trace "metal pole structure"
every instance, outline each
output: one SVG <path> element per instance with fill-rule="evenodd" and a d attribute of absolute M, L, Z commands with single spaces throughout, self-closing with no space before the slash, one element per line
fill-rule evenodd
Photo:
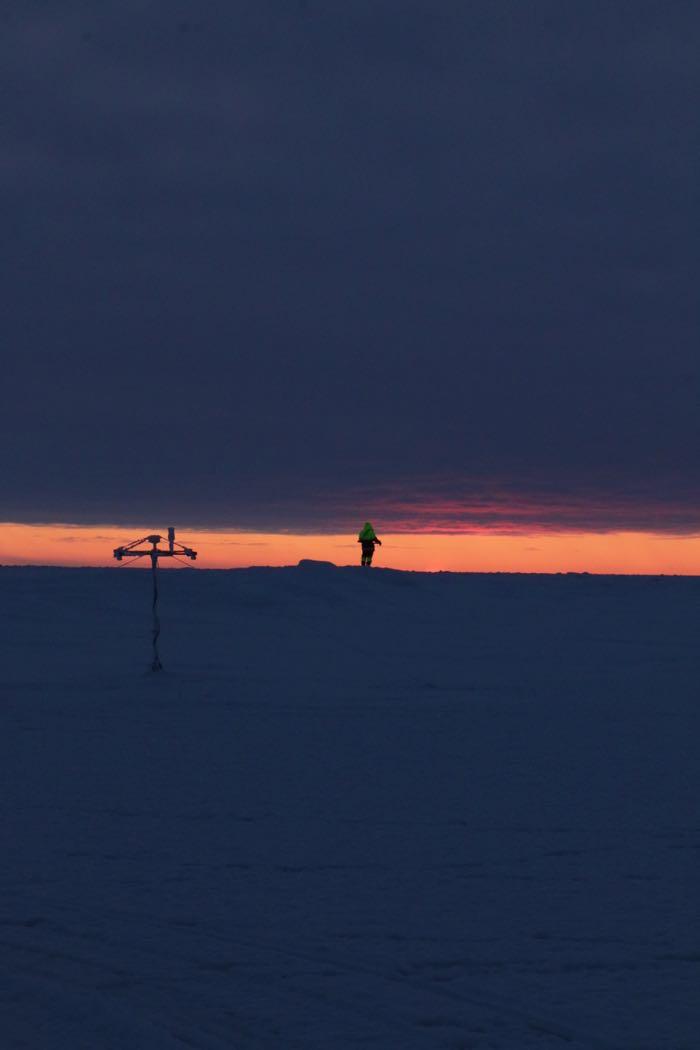
<path fill-rule="evenodd" d="M 153 621 L 152 630 L 153 660 L 151 667 L 152 671 L 159 671 L 163 670 L 163 666 L 160 660 L 158 649 L 158 641 L 160 633 L 160 623 L 158 613 L 158 585 L 157 574 L 158 554 L 154 543 L 154 548 L 151 555 L 153 591 L 152 610 Z"/>
<path fill-rule="evenodd" d="M 175 530 L 171 526 L 168 530 L 168 548 L 162 548 L 158 546 L 162 536 L 153 534 L 115 549 L 113 553 L 115 558 L 119 561 L 147 556 L 151 558 L 153 596 L 152 597 L 152 635 L 153 657 L 151 671 L 162 671 L 163 667 L 159 654 L 158 644 L 160 633 L 160 623 L 158 611 L 159 592 L 158 587 L 158 558 L 163 557 L 186 557 L 196 561 L 197 552 L 180 544 L 175 542 Z M 145 543 L 151 543 L 151 549 L 139 549 L 139 545 Z"/>

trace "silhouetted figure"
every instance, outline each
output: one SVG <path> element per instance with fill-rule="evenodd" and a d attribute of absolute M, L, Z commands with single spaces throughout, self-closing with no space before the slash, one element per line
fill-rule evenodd
<path fill-rule="evenodd" d="M 358 541 L 361 545 L 362 554 L 361 555 L 361 566 L 371 566 L 375 545 L 381 545 L 381 540 L 377 537 L 373 528 L 370 522 L 366 522 L 359 534 Z"/>

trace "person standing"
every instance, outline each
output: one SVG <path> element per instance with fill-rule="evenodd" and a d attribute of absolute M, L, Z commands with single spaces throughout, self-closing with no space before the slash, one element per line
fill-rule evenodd
<path fill-rule="evenodd" d="M 381 545 L 381 541 L 377 536 L 370 522 L 366 522 L 359 534 L 358 541 L 361 545 L 361 566 L 371 566 L 375 545 Z"/>

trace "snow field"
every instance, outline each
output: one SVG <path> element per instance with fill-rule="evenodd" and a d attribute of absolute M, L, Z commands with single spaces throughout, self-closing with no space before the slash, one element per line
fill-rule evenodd
<path fill-rule="evenodd" d="M 700 1046 L 699 771 L 697 630 L 700 584 L 696 579 L 431 575 L 309 565 L 288 569 L 176 570 L 161 574 L 162 675 L 149 675 L 150 580 L 141 570 L 0 569 L 0 693 L 3 714 L 0 1047 L 37 1050 L 136 1050 L 294 1048 L 309 1050 L 573 1047 L 682 1050 Z"/>

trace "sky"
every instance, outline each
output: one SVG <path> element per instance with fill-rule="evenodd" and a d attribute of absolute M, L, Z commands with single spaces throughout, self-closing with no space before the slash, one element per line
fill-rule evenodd
<path fill-rule="evenodd" d="M 437 536 L 657 535 L 668 541 L 700 534 L 698 306 L 698 5 L 691 2 L 516 0 L 265 0 L 24 3 L 0 11 L 0 68 L 4 69 L 0 150 L 3 382 L 0 386 L 2 522 L 153 527 L 174 523 L 205 532 L 337 536 L 355 532 L 368 516 L 385 534 L 428 533 Z"/>

